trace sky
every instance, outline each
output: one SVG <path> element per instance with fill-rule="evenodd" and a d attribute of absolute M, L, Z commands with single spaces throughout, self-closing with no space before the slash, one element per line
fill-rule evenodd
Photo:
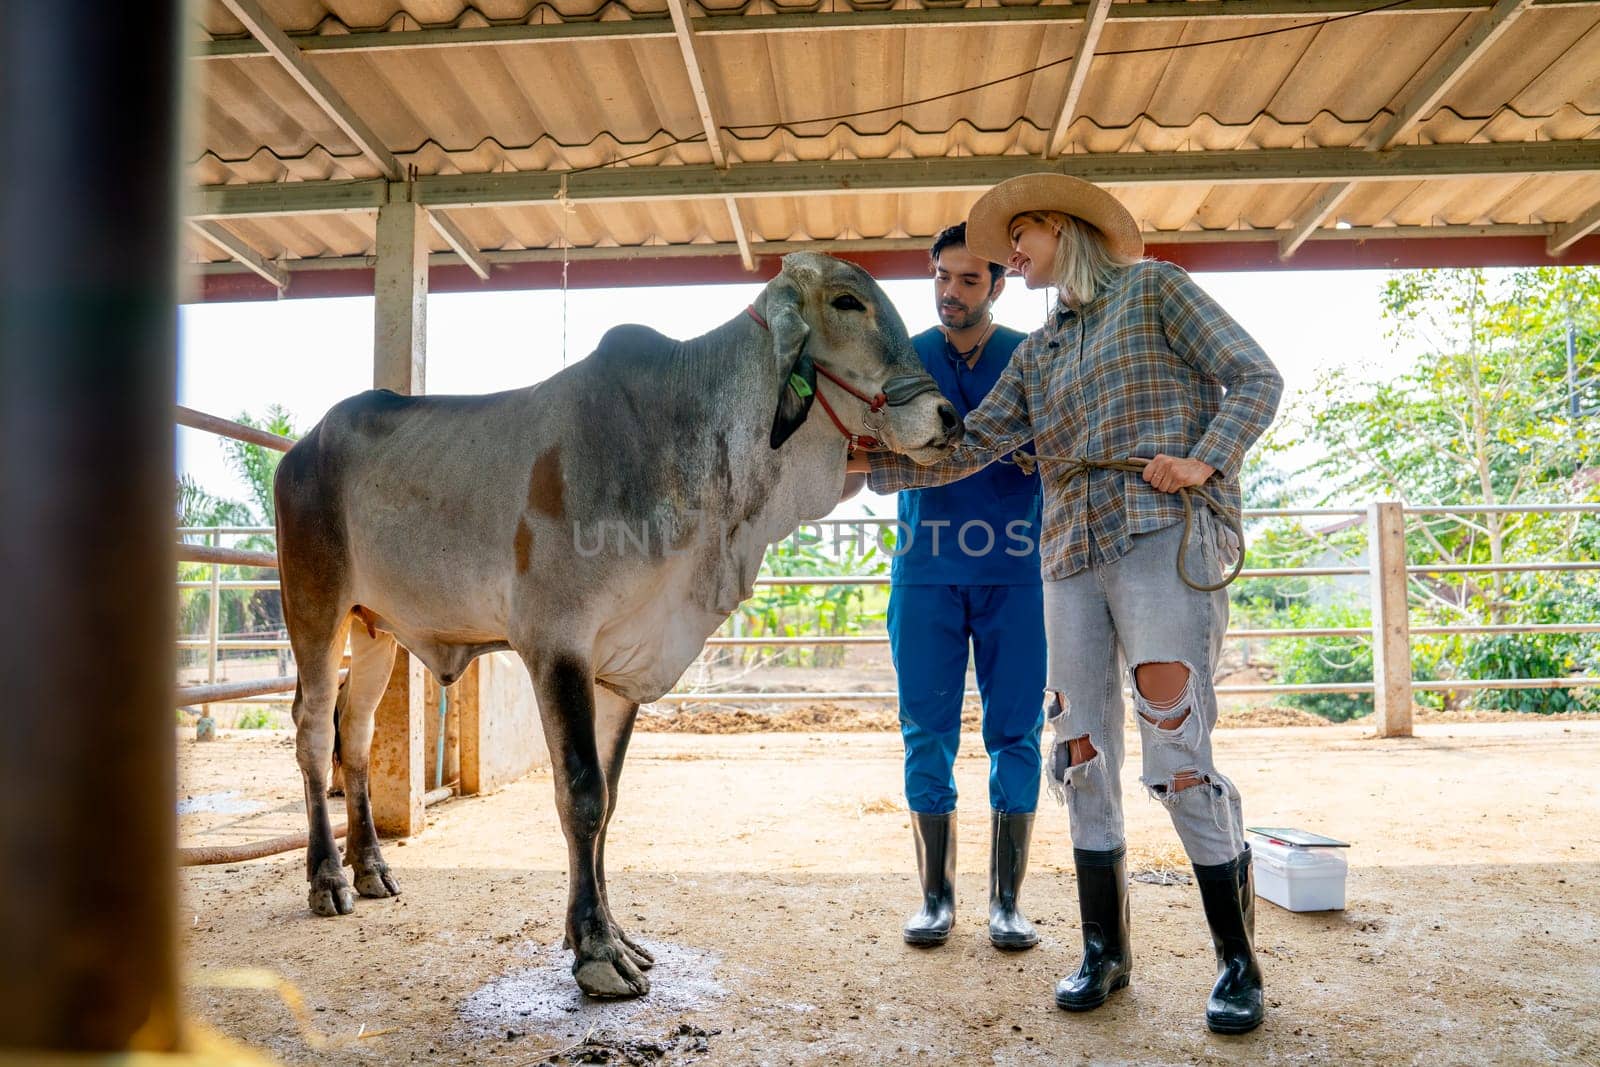
<path fill-rule="evenodd" d="M 760 291 L 760 283 L 601 290 L 435 294 L 427 302 L 428 393 L 480 393 L 525 386 L 546 378 L 591 352 L 606 330 L 620 323 L 637 321 L 679 338 L 694 337 L 741 313 Z M 245 412 L 259 416 L 274 402 L 291 411 L 296 427 L 307 430 L 334 402 L 371 386 L 373 300 L 369 297 L 183 306 L 180 311 L 179 404 L 231 419 Z M 1369 375 L 1398 370 L 1378 312 L 1384 271 L 1280 272 L 1195 274 L 1195 279 L 1259 341 L 1285 375 L 1287 403 L 1327 368 L 1354 367 Z M 179 427 L 178 466 L 216 496 L 248 500 L 247 488 L 228 470 L 217 436 Z M 1028 333 L 1042 324 L 1047 298 L 1013 278 L 996 304 L 999 322 Z M 937 324 L 930 280 L 882 283 L 913 334 Z M 864 491 L 834 514 L 894 516 L 894 500 Z"/>

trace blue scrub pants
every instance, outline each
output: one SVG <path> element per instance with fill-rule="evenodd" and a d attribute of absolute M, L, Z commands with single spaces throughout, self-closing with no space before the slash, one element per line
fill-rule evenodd
<path fill-rule="evenodd" d="M 893 662 L 898 676 L 899 714 L 905 747 L 905 791 L 911 812 L 942 815 L 955 809 L 957 797 L 953 767 L 959 743 L 961 713 L 970 641 L 982 703 L 982 734 L 990 759 L 990 805 L 1000 813 L 1029 813 L 1036 809 L 1041 775 L 1040 744 L 1047 659 L 1041 585 L 908 585 L 892 587 L 888 611 L 888 628 Z"/>

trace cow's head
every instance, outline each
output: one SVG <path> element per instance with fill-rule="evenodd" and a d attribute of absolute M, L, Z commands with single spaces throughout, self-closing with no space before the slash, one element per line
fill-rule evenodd
<path fill-rule="evenodd" d="M 923 463 L 931 463 L 951 450 L 963 434 L 962 420 L 918 359 L 899 314 L 874 280 L 860 267 L 823 254 L 802 252 L 785 255 L 780 273 L 767 287 L 761 299 L 782 374 L 770 442 L 776 449 L 804 422 L 820 389 L 840 422 L 850 433 L 879 440 L 883 445 Z"/>

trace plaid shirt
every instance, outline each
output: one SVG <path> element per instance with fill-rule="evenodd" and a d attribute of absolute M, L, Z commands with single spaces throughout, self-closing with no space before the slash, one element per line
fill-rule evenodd
<path fill-rule="evenodd" d="M 872 453 L 869 484 L 878 493 L 937 485 L 960 479 L 1032 439 L 1039 453 L 1091 459 L 1153 458 L 1157 453 L 1202 460 L 1219 472 L 1206 486 L 1237 520 L 1241 499 L 1238 477 L 1247 450 L 1272 422 L 1282 391 L 1282 377 L 1256 342 L 1178 266 L 1149 259 L 1123 271 L 1093 301 L 1077 310 L 1058 305 L 1044 326 L 1027 337 L 984 402 L 965 419 L 966 438 L 949 457 L 926 467 L 893 453 Z M 1133 473 L 1091 470 L 1064 484 L 1064 464 L 1041 461 L 1044 504 L 1041 564 L 1044 579 L 1059 579 L 1119 558 L 1130 549 L 1132 535 L 1156 531 L 1183 519 L 1181 496 L 1160 492 Z"/>

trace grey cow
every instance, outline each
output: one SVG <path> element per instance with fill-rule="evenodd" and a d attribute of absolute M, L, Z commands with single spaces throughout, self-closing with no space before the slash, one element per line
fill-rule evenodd
<path fill-rule="evenodd" d="M 746 313 L 697 339 L 679 342 L 639 325 L 613 328 L 591 356 L 534 387 L 482 396 L 407 397 L 375 390 L 338 403 L 281 461 L 275 487 L 283 606 L 300 678 L 293 711 L 310 828 L 307 868 L 310 908 L 318 915 L 349 914 L 358 894 L 384 898 L 400 891 L 380 852 L 369 803 L 368 762 L 376 706 L 386 686 L 398 641 L 447 685 L 480 653 L 510 648 L 522 656 L 532 678 L 552 759 L 557 804 L 571 859 L 566 932 L 578 986 L 596 997 L 644 994 L 652 958 L 619 927 L 605 898 L 604 841 L 637 708 L 667 692 L 751 588 L 768 545 L 832 509 L 844 484 L 847 434 L 869 435 L 923 463 L 942 457 L 962 435 L 962 422 L 915 357 L 901 319 L 869 274 L 832 257 L 797 252 Z M 343 875 L 326 806 L 339 666 L 348 633 L 352 652 L 346 707 L 337 721 L 349 820 L 346 860 L 354 869 L 354 891 Z M 830 417 L 806 418 L 818 393 Z"/>

